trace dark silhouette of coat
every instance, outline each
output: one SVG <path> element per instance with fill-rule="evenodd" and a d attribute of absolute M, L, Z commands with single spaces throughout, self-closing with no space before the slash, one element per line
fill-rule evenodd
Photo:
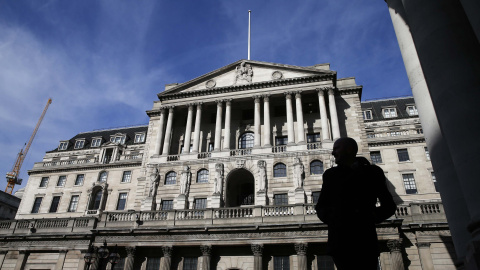
<path fill-rule="evenodd" d="M 380 223 L 394 214 L 396 209 L 392 196 L 387 188 L 385 176 L 383 170 L 376 165 L 372 165 L 364 158 L 358 158 L 352 167 L 344 166 L 333 167 L 325 171 L 323 175 L 323 184 L 319 199 L 316 207 L 317 215 L 324 223 L 328 224 L 328 252 L 333 258 L 355 253 L 360 256 L 378 257 L 379 253 L 375 223 Z M 380 206 L 375 206 L 378 198 Z"/>

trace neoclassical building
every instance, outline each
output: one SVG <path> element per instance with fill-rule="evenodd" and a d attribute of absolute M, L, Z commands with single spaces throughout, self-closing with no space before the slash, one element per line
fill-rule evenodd
<path fill-rule="evenodd" d="M 322 188 L 322 173 L 335 164 L 331 152 L 334 140 L 348 135 L 358 142 L 360 156 L 366 157 L 385 171 L 389 188 L 398 204 L 397 214 L 377 226 L 381 252 L 378 265 L 382 269 L 454 269 L 455 256 L 441 201 L 435 186 L 435 178 L 415 104 L 411 97 L 361 102 L 362 86 L 356 85 L 354 78 L 341 78 L 325 64 L 303 67 L 246 60 L 241 60 L 187 82 L 167 85 L 147 113 L 150 118 L 149 125 L 81 133 L 68 140 L 62 141 L 29 171 L 30 175 L 15 221 L 0 221 L 0 266 L 4 269 L 110 269 L 108 253 L 103 252 L 105 242 L 110 253 L 119 253 L 120 259 L 113 265 L 115 269 L 252 269 L 334 269 L 332 261 L 326 254 L 327 226 L 316 218 L 314 207 Z M 352 226 L 362 220 L 351 220 Z M 95 260 L 84 260 L 93 254 Z M 100 258 L 99 254 L 106 254 L 106 259 Z"/>

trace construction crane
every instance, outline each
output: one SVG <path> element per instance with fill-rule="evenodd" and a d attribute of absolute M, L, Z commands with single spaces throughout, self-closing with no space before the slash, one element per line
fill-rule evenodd
<path fill-rule="evenodd" d="M 18 155 L 11 172 L 8 172 L 6 175 L 7 184 L 5 192 L 11 195 L 16 184 L 21 184 L 23 179 L 18 178 L 22 164 L 27 154 L 35 136 L 49 106 L 52 102 L 52 98 L 49 98 L 45 107 L 30 138 L 28 142 L 23 149 L 21 149 Z"/>

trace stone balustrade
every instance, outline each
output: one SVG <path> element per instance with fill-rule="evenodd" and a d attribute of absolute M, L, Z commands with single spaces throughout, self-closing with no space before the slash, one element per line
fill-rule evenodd
<path fill-rule="evenodd" d="M 90 164 L 94 164 L 98 163 L 98 156 L 93 158 L 71 159 L 66 160 L 52 161 L 42 162 L 36 163 L 36 167 L 47 167 L 66 166 L 75 165 Z M 131 154 L 119 156 L 115 160 L 111 160 L 110 156 L 105 157 L 102 162 L 104 164 L 109 164 L 109 163 L 134 160 L 142 159 L 143 157 L 143 153 L 138 153 L 136 154 Z"/>
<path fill-rule="evenodd" d="M 210 158 L 211 156 L 211 152 L 201 152 L 203 153 L 198 153 L 197 158 L 200 159 Z"/>
<path fill-rule="evenodd" d="M 33 219 L 11 220 L 0 221 L 0 235 L 28 234 L 37 233 L 51 233 L 55 234 L 62 233 L 62 234 L 69 233 L 81 233 L 90 232 L 90 230 L 96 227 L 96 218 L 92 217 L 80 217 L 76 218 L 60 218 L 38 219 Z"/>
<path fill-rule="evenodd" d="M 307 150 L 313 150 L 320 149 L 322 147 L 321 142 L 314 142 L 312 143 L 307 143 Z"/>
<path fill-rule="evenodd" d="M 252 149 L 250 148 L 246 149 L 242 149 L 230 150 L 230 156 L 238 156 L 251 155 L 252 153 Z"/>
<path fill-rule="evenodd" d="M 272 153 L 277 153 L 286 152 L 286 145 L 280 145 L 278 146 L 273 146 L 272 149 Z"/>
<path fill-rule="evenodd" d="M 424 203 L 411 203 L 407 205 L 398 205 L 396 210 L 395 217 L 399 219 L 403 219 L 407 222 L 413 222 L 418 223 L 427 222 L 446 222 L 446 218 L 442 202 L 426 202 Z"/>

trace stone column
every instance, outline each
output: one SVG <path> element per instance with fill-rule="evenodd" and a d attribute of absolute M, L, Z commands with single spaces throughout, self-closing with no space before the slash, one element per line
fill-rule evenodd
<path fill-rule="evenodd" d="M 322 135 L 322 139 L 323 141 L 327 141 L 331 140 L 328 125 L 327 113 L 325 99 L 324 94 L 325 96 L 324 90 L 322 89 L 317 89 L 318 93 L 319 102 L 320 114 L 321 121 Z"/>
<path fill-rule="evenodd" d="M 172 134 L 172 129 L 174 113 L 174 108 L 172 107 L 170 107 L 168 116 L 166 129 L 164 143 L 163 148 L 162 155 L 169 155 L 170 142 Z"/>
<path fill-rule="evenodd" d="M 391 269 L 394 270 L 405 270 L 404 266 L 402 254 L 402 239 L 398 239 L 394 240 L 390 240 L 386 243 L 390 251 L 391 263 L 392 264 Z"/>
<path fill-rule="evenodd" d="M 224 145 L 224 149 L 229 150 L 230 148 L 231 127 L 231 99 L 227 100 L 226 99 L 226 103 L 225 122 L 225 126 Z"/>
<path fill-rule="evenodd" d="M 261 145 L 260 124 L 261 126 L 260 120 L 261 122 L 261 111 L 260 96 L 255 96 L 254 99 L 254 146 L 255 148 L 259 148 Z"/>
<path fill-rule="evenodd" d="M 271 131 L 270 118 L 269 101 L 269 97 L 270 96 L 266 95 L 262 98 L 264 98 L 264 127 L 263 132 L 264 146 L 268 147 L 271 146 Z"/>
<path fill-rule="evenodd" d="M 191 133 L 193 114 L 193 104 L 191 104 L 189 105 L 188 106 L 187 122 L 186 126 L 185 133 L 183 145 L 183 153 L 189 153 L 190 151 Z"/>
<path fill-rule="evenodd" d="M 441 131 L 436 112 L 435 112 L 428 88 L 409 26 L 406 20 L 407 17 L 401 0 L 387 0 L 389 11 L 396 35 L 412 91 L 419 114 L 428 147 L 438 183 L 441 196 L 456 252 L 458 261 L 463 261 L 466 253 L 466 244 L 470 240 L 470 235 L 466 228 L 470 220 L 467 206 L 461 188 L 458 178 L 457 173 L 453 170 L 454 166 L 451 154 L 445 139 Z"/>
<path fill-rule="evenodd" d="M 86 268 L 89 270 L 95 270 L 99 268 L 99 264 L 101 259 L 99 258 L 98 251 L 98 247 L 94 246 L 93 248 L 92 255 L 96 256 L 95 257 L 95 260 L 92 260 L 92 262 L 89 267 Z"/>
<path fill-rule="evenodd" d="M 214 151 L 220 151 L 221 149 L 221 144 L 222 126 L 221 128 L 222 120 L 222 102 L 224 102 L 220 100 L 215 102 L 217 102 L 216 125 L 215 132 L 214 147 Z"/>
<path fill-rule="evenodd" d="M 124 269 L 127 270 L 133 270 L 134 264 L 134 259 L 135 255 L 136 247 L 128 246 L 126 247 L 125 247 L 127 255 L 126 259 L 125 260 L 125 265 Z"/>
<path fill-rule="evenodd" d="M 172 250 L 173 248 L 170 246 L 162 246 L 163 257 L 161 261 L 161 263 L 160 270 L 170 270 L 171 266 L 171 262 Z"/>
<path fill-rule="evenodd" d="M 288 140 L 288 144 L 295 144 L 294 129 L 293 114 L 292 103 L 291 99 L 292 97 L 291 93 L 287 92 L 288 93 L 285 93 L 286 97 L 286 101 L 287 121 Z"/>
<path fill-rule="evenodd" d="M 88 269 L 84 259 L 85 254 L 89 251 L 87 250 L 79 250 L 81 251 L 80 256 L 78 259 L 78 265 L 77 270 L 84 270 Z M 1 270 L 1 266 L 0 264 L 0 268 Z"/>
<path fill-rule="evenodd" d="M 211 254 L 212 246 L 208 245 L 202 245 L 200 247 L 202 254 L 202 270 L 210 270 L 210 266 Z"/>
<path fill-rule="evenodd" d="M 304 127 L 303 112 L 301 96 L 301 91 L 300 91 L 295 94 L 296 102 L 296 106 L 297 126 L 297 142 L 300 143 L 304 143 L 305 141 L 305 134 Z"/>
<path fill-rule="evenodd" d="M 163 133 L 165 118 L 165 109 L 161 109 L 159 124 L 158 128 L 157 129 L 157 138 L 155 146 L 154 154 L 157 155 L 161 155 L 161 148 L 163 137 Z"/>
<path fill-rule="evenodd" d="M 254 270 L 260 270 L 264 269 L 262 267 L 263 262 L 262 260 L 263 248 L 263 244 L 252 244 L 251 247 L 252 251 L 254 255 Z"/>
<path fill-rule="evenodd" d="M 63 267 L 65 261 L 67 250 L 59 250 L 59 257 L 56 264 L 55 269 L 56 269 L 60 270 L 64 268 Z"/>
<path fill-rule="evenodd" d="M 337 112 L 335 100 L 335 93 L 333 88 L 328 89 L 329 100 L 329 104 L 331 121 L 332 129 L 332 134 L 333 140 L 340 138 L 340 133 Z"/>
<path fill-rule="evenodd" d="M 201 119 L 202 109 L 202 105 L 203 104 L 199 103 L 197 104 L 196 119 L 195 119 L 194 136 L 193 147 L 192 152 L 195 153 L 202 151 L 199 149 L 200 135 Z"/>
<path fill-rule="evenodd" d="M 418 248 L 419 255 L 422 267 L 422 270 L 434 270 L 433 260 L 431 254 L 430 247 L 430 243 L 422 243 L 422 242 L 416 244 Z"/>
<path fill-rule="evenodd" d="M 294 245 L 297 255 L 297 263 L 298 261 L 297 269 L 300 270 L 307 270 L 307 252 L 308 244 L 306 243 L 295 243 L 295 245 Z"/>
<path fill-rule="evenodd" d="M 29 254 L 28 253 L 28 252 L 24 250 L 20 250 L 19 253 L 15 266 L 14 270 L 23 270 Z"/>

